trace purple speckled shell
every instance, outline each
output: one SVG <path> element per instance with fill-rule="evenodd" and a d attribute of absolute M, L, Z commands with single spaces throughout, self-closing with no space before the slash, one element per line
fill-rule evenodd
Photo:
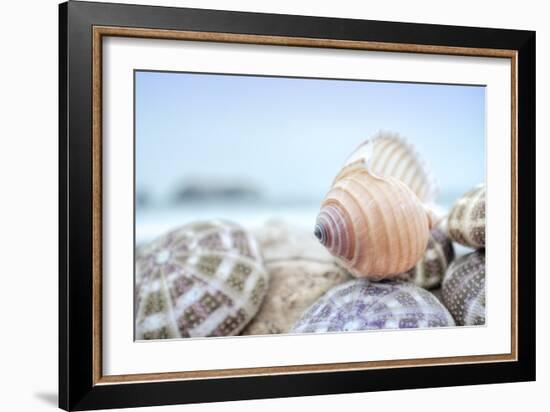
<path fill-rule="evenodd" d="M 479 250 L 463 256 L 454 261 L 448 269 L 443 281 L 442 290 L 442 298 L 444 303 L 451 313 L 458 325 L 485 325 L 485 254 L 483 250 Z"/>
<path fill-rule="evenodd" d="M 292 333 L 308 333 L 354 331 L 380 329 L 421 328 L 455 326 L 452 316 L 433 294 L 411 283 L 393 280 L 374 282 L 364 279 L 357 279 L 345 283 L 330 290 L 307 310 L 293 327 Z"/>

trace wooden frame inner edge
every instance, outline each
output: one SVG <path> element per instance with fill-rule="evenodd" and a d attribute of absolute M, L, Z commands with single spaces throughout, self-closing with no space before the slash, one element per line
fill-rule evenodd
<path fill-rule="evenodd" d="M 285 374 L 312 373 L 391 368 L 516 361 L 518 348 L 517 323 L 517 150 L 517 51 L 513 50 L 375 42 L 309 38 L 222 33 L 102 26 L 93 26 L 92 61 L 93 103 L 92 116 L 92 179 L 93 201 L 92 226 L 93 230 L 92 294 L 93 310 L 93 372 L 92 381 L 94 385 L 146 382 L 153 381 L 186 380 Z M 224 42 L 246 44 L 275 45 L 411 53 L 507 58 L 511 59 L 511 127 L 512 151 L 511 155 L 512 203 L 511 223 L 512 227 L 511 290 L 511 353 L 505 354 L 462 356 L 338 363 L 226 369 L 118 375 L 102 375 L 102 181 L 102 36 L 198 41 Z"/>

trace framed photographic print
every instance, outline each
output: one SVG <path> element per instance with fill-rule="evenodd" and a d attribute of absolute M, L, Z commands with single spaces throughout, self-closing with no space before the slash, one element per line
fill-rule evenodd
<path fill-rule="evenodd" d="M 79 410 L 535 380 L 535 32 L 523 31 L 69 1 L 60 5 L 60 339 L 59 397 L 61 409 Z"/>

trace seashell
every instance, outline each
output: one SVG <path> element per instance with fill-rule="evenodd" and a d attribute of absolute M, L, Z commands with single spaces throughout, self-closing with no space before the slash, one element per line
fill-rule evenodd
<path fill-rule="evenodd" d="M 344 167 L 354 164 L 358 164 L 367 169 L 373 174 L 380 177 L 393 177 L 405 183 L 417 196 L 424 203 L 430 203 L 434 202 L 439 191 L 437 181 L 425 162 L 419 155 L 413 146 L 397 133 L 382 131 L 371 138 L 362 143 L 347 160 Z"/>
<path fill-rule="evenodd" d="M 309 333 L 355 331 L 379 329 L 425 328 L 455 326 L 453 318 L 436 297 L 426 290 L 407 282 L 392 280 L 380 282 L 372 282 L 366 279 L 356 279 L 333 288 L 307 310 L 298 321 L 292 329 L 292 333 Z"/>
<path fill-rule="evenodd" d="M 300 316 L 306 309 L 331 288 L 351 279 L 350 274 L 336 264 L 335 258 L 318 242 L 310 231 L 296 228 L 282 221 L 273 221 L 264 225 L 254 233 L 259 242 L 264 257 L 264 261 L 270 280 L 267 293 L 263 303 L 258 313 L 244 329 L 241 335 L 258 335 L 288 333 Z"/>
<path fill-rule="evenodd" d="M 429 289 L 434 288 L 439 286 L 444 276 L 448 265 L 453 261 L 455 254 L 453 244 L 447 235 L 445 230 L 440 227 L 437 227 L 431 230 L 426 249 L 423 255 L 413 268 L 399 276 L 399 279 L 412 282 L 418 286 Z"/>
<path fill-rule="evenodd" d="M 155 339 L 237 335 L 257 312 L 265 295 L 268 284 L 268 275 L 264 267 L 257 243 L 248 233 L 235 224 L 214 220 L 189 224 L 162 236 L 151 244 L 141 249 L 136 259 L 136 339 Z"/>
<path fill-rule="evenodd" d="M 415 194 L 401 181 L 392 177 L 382 178 L 374 175 L 360 164 L 347 165 L 338 176 L 322 203 L 314 231 L 316 237 L 332 254 L 340 259 L 344 267 L 357 277 L 366 277 L 370 279 L 380 279 L 395 276 L 412 268 L 420 259 L 426 248 L 432 223 L 431 216 Z"/>
<path fill-rule="evenodd" d="M 454 261 L 449 267 L 443 280 L 442 289 L 442 301 L 449 310 L 458 325 L 485 325 L 485 254 L 483 250 L 479 250 L 463 256 Z"/>
<path fill-rule="evenodd" d="M 455 203 L 452 208 L 448 218 L 448 229 L 450 237 L 456 242 L 469 247 L 476 248 L 485 248 L 485 185 L 481 184 L 460 197 Z"/>

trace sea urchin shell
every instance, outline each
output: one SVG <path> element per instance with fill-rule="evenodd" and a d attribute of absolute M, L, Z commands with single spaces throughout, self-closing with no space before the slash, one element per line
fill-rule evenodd
<path fill-rule="evenodd" d="M 226 222 L 214 220 L 189 224 L 162 236 L 151 244 L 141 250 L 136 259 L 136 339 L 153 339 L 234 335 L 239 333 L 259 309 L 268 286 L 268 278 L 255 240 L 239 226 Z"/>
<path fill-rule="evenodd" d="M 433 294 L 411 283 L 393 280 L 388 280 L 380 282 L 372 282 L 366 279 L 356 279 L 334 287 L 309 308 L 304 313 L 294 326 L 292 332 L 297 333 L 309 333 L 355 331 L 378 329 L 424 328 L 454 326 L 453 318 L 446 309 Z"/>

